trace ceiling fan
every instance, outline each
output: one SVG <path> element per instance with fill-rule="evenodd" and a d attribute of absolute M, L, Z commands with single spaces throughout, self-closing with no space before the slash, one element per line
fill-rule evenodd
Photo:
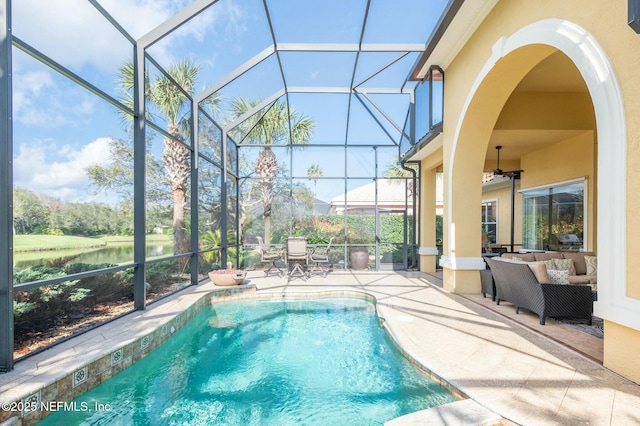
<path fill-rule="evenodd" d="M 493 170 L 494 176 L 505 176 L 516 179 L 520 179 L 520 174 L 525 171 L 521 169 L 519 170 L 503 171 L 500 167 L 500 151 L 503 147 L 500 145 L 496 146 L 497 154 L 497 160 L 496 169 Z"/>

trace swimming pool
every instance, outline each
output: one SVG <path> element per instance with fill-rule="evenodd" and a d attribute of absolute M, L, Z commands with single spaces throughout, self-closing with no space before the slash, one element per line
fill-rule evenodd
<path fill-rule="evenodd" d="M 74 400 L 76 408 L 53 413 L 38 424 L 45 425 L 64 424 L 207 425 L 299 425 L 330 424 L 367 425 L 378 424 L 408 413 L 455 401 L 455 397 L 447 390 L 431 381 L 400 354 L 382 328 L 373 303 L 364 299 L 343 297 L 311 299 L 246 299 L 214 304 L 205 308 L 182 329 L 146 357 Z"/>

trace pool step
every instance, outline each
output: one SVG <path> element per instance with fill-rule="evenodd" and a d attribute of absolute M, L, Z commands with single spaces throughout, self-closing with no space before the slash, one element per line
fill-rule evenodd
<path fill-rule="evenodd" d="M 421 426 L 425 425 L 434 426 L 451 426 L 453 425 L 468 426 L 512 425 L 512 423 L 504 419 L 499 415 L 493 412 L 471 399 L 465 399 L 459 401 L 412 413 L 399 417 L 385 423 L 385 426 Z"/>

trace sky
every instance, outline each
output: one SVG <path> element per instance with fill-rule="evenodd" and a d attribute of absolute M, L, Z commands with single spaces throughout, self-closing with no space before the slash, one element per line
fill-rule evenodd
<path fill-rule="evenodd" d="M 13 48 L 14 185 L 67 201 L 114 201 L 109 195 L 95 193 L 88 183 L 86 168 L 93 164 L 103 164 L 109 157 L 108 145 L 111 138 L 129 138 L 122 120 L 113 106 L 20 50 Z M 12 3 L 13 35 L 116 99 L 120 96 L 116 81 L 119 68 L 131 58 L 132 43 L 106 21 L 87 0 L 19 0 Z M 150 47 L 147 52 L 165 68 L 186 56 L 200 66 L 198 92 L 206 89 L 273 43 L 262 0 L 220 0 L 205 11 Z M 353 76 L 355 54 L 351 52 L 280 52 L 284 77 L 288 86 L 348 87 L 352 79 L 363 88 L 400 87 L 418 57 L 418 52 L 401 57 L 399 52 L 363 53 L 358 59 L 358 68 Z M 365 0 L 327 0 L 320 2 L 305 0 L 266 0 L 277 43 L 358 43 L 366 4 Z M 311 144 L 344 144 L 347 136 L 349 144 L 365 145 L 372 142 L 392 147 L 393 143 L 380 128 L 360 102 L 352 98 L 349 129 L 346 122 L 348 95 L 312 95 L 295 93 L 290 95 L 290 101 L 298 111 L 313 118 L 317 126 Z M 363 43 L 425 43 L 442 11 L 446 0 L 372 0 L 363 39 Z M 99 4 L 114 17 L 133 39 L 138 39 L 192 2 L 188 0 L 98 0 Z M 221 90 L 224 103 L 239 96 L 251 99 L 268 97 L 284 86 L 276 56 L 273 55 Z M 326 176 L 339 175 L 344 167 L 335 151 L 317 148 L 311 157 L 289 164 L 295 175 L 306 171 L 307 161 L 320 164 Z M 409 95 L 371 95 L 371 99 L 402 128 Z M 363 154 L 351 162 L 350 174 L 366 173 L 371 149 L 363 149 Z M 325 199 L 342 190 L 329 180 L 321 190 Z M 397 139 L 400 133 L 369 104 L 386 129 Z M 373 72 L 388 65 L 384 72 L 369 79 Z"/>

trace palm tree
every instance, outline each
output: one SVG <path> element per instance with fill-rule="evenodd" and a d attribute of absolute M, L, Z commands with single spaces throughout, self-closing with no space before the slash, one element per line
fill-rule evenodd
<path fill-rule="evenodd" d="M 384 176 L 388 178 L 410 178 L 414 175 L 412 173 L 402 167 L 399 162 L 396 161 L 388 165 L 387 169 L 385 171 Z M 413 179 L 407 179 L 407 196 L 410 197 L 413 195 L 414 191 Z M 415 170 L 416 170 L 416 166 L 412 164 L 406 166 Z M 402 182 L 402 180 L 392 180 L 392 182 Z"/>
<path fill-rule="evenodd" d="M 318 178 L 323 176 L 323 172 L 320 166 L 316 164 L 312 164 L 308 169 L 307 172 L 307 177 L 314 182 L 314 196 L 316 195 L 316 191 L 317 183 Z"/>
<path fill-rule="evenodd" d="M 188 119 L 191 112 L 189 105 L 184 106 L 187 99 L 185 92 L 190 95 L 194 93 L 199 67 L 188 60 L 183 60 L 169 67 L 166 74 L 162 73 L 150 84 L 145 74 L 145 93 L 149 101 L 153 103 L 164 116 L 167 124 L 167 131 L 172 137 L 164 137 L 162 160 L 170 183 L 173 202 L 173 219 L 174 255 L 185 249 L 186 241 L 185 213 L 186 195 L 189 186 L 190 168 L 190 150 L 184 145 Z M 121 67 L 118 81 L 125 96 L 123 100 L 126 104 L 132 105 L 133 75 L 133 65 L 129 63 Z M 220 102 L 220 97 L 216 95 L 207 99 L 207 104 L 213 109 L 217 109 Z"/>
<path fill-rule="evenodd" d="M 243 142 L 265 145 L 259 155 L 254 167 L 254 171 L 258 177 L 259 198 L 263 206 L 264 238 L 265 243 L 269 244 L 271 240 L 271 206 L 274 195 L 275 178 L 279 168 L 277 157 L 273 152 L 270 145 L 286 142 L 289 146 L 306 144 L 311 139 L 315 125 L 311 118 L 300 114 L 294 109 L 281 102 L 275 102 L 265 114 L 258 118 L 250 118 L 238 126 L 246 132 Z M 232 101 L 231 108 L 232 120 L 241 116 L 261 103 L 262 99 L 248 100 L 239 98 Z"/>

